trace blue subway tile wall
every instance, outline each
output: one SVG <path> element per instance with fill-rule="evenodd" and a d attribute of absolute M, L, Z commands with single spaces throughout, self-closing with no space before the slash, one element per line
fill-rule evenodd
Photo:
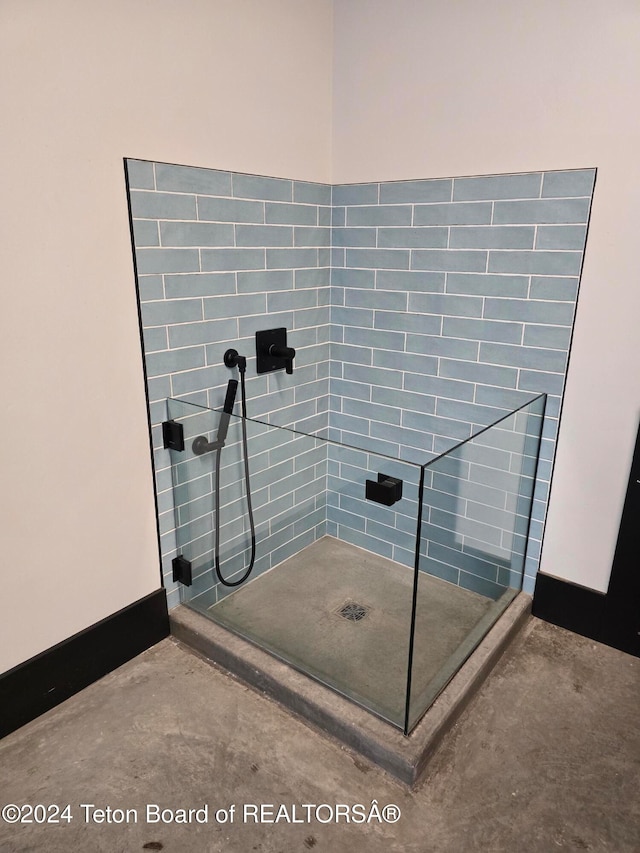
<path fill-rule="evenodd" d="M 160 424 L 167 418 L 165 400 L 172 397 L 215 409 L 221 406 L 231 372 L 223 364 L 224 351 L 231 346 L 248 356 L 247 387 L 250 414 L 304 431 L 322 432 L 328 425 L 330 286 L 328 250 L 330 246 L 331 186 L 167 164 L 128 160 L 127 165 L 148 385 L 151 406 L 164 576 L 171 606 L 178 603 L 178 592 L 171 578 L 171 561 L 176 552 L 176 524 L 189 513 L 194 532 L 179 531 L 199 541 L 209 541 L 211 530 L 211 490 L 179 508 L 172 505 L 169 451 L 163 450 Z M 294 474 L 300 481 L 294 490 L 269 501 L 269 487 L 256 490 L 259 544 L 270 551 L 260 555 L 258 569 L 271 566 L 273 550 L 283 559 L 289 547 L 282 529 L 275 538 L 276 518 L 296 496 L 305 512 L 296 514 L 296 544 L 324 534 L 324 478 L 316 472 L 307 484 L 308 470 Z M 256 375 L 254 332 L 285 325 L 288 329 L 288 343 L 297 349 L 295 374 Z M 240 490 L 239 480 L 230 482 L 225 500 L 228 537 L 224 555 L 234 554 L 230 570 L 244 558 L 241 500 L 229 490 Z M 319 478 L 323 486 L 321 498 L 315 494 Z M 270 505 L 272 518 L 262 518 Z"/>
<path fill-rule="evenodd" d="M 333 438 L 423 463 L 520 406 L 539 391 L 549 394 L 542 452 L 549 464 L 542 466 L 534 500 L 533 540 L 525 569 L 524 590 L 533 591 L 550 474 L 595 176 L 595 169 L 431 180 L 333 187 L 334 256 L 331 273 L 332 313 L 329 433 Z M 493 560 L 482 562 L 482 536 L 461 560 L 451 549 L 451 518 L 434 508 L 426 528 L 432 543 L 428 558 L 426 549 L 420 567 L 472 589 L 479 582 L 470 570 L 476 558 L 479 576 L 490 564 L 491 578 L 482 577 L 483 591 L 495 593 L 507 569 Z M 470 529 L 481 522 L 461 516 L 456 521 Z M 394 409 L 400 412 L 399 424 L 388 417 Z M 458 490 L 464 494 L 467 486 L 460 480 Z M 465 549 L 474 536 L 465 536 Z M 436 545 L 443 549 L 432 559 Z M 368 515 L 364 506 L 359 521 Z"/>
<path fill-rule="evenodd" d="M 156 463 L 164 571 L 171 605 L 178 597 L 168 575 L 176 546 L 167 452 L 162 450 L 160 424 L 165 417 L 164 400 L 172 396 L 204 406 L 220 407 L 230 372 L 221 364 L 224 351 L 231 345 L 249 356 L 247 377 L 250 414 L 272 423 L 332 437 L 364 452 L 361 473 L 371 475 L 373 453 L 378 465 L 424 463 L 541 392 L 550 394 L 541 452 L 544 461 L 535 494 L 533 540 L 527 561 L 524 588 L 532 592 L 542 530 L 595 171 L 587 170 L 330 186 L 314 183 L 131 160 L 127 163 Z M 325 531 L 411 565 L 406 527 L 416 507 L 406 504 L 401 513 L 331 488 L 314 499 L 311 534 L 300 519 L 295 526 L 301 542 Z M 468 532 L 464 560 L 452 554 L 450 532 L 436 506 L 428 526 L 433 545 L 426 569 L 463 585 L 500 583 L 507 569 L 488 580 L 480 546 Z M 254 331 L 284 325 L 297 352 L 294 374 L 255 375 Z M 329 448 L 326 463 L 335 484 L 345 466 Z M 273 565 L 273 554 L 289 554 L 284 539 L 260 565 Z M 474 556 L 479 562 L 476 576 L 469 570 Z M 312 483 L 287 493 L 301 495 Z M 469 518 L 468 529 L 486 520 Z"/>

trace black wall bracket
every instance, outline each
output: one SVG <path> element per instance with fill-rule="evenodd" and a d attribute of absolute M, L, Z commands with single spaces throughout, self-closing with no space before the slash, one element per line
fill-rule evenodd
<path fill-rule="evenodd" d="M 403 480 L 392 477 L 379 472 L 377 476 L 377 481 L 370 480 L 366 480 L 366 489 L 365 493 L 366 499 L 388 506 L 391 506 L 402 498 L 402 490 Z"/>
<path fill-rule="evenodd" d="M 172 560 L 172 567 L 173 573 L 172 578 L 174 582 L 178 582 L 188 586 L 192 586 L 192 569 L 191 562 L 180 554 Z"/>
<path fill-rule="evenodd" d="M 162 423 L 163 445 L 165 449 L 171 449 L 179 451 L 184 451 L 185 447 L 184 440 L 184 434 L 183 425 L 177 421 L 169 420 Z"/>

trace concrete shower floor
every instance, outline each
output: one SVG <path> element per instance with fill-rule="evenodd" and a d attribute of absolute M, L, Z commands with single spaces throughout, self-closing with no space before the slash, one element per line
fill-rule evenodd
<path fill-rule="evenodd" d="M 414 574 L 413 570 L 327 535 L 209 609 L 215 621 L 249 639 L 399 727 L 404 725 L 405 703 Z M 480 637 L 511 600 L 512 593 L 497 602 L 422 573 L 418 585 L 416 628 L 412 677 L 412 706 L 419 715 L 436 695 L 469 652 L 480 629 Z M 348 602 L 364 606 L 367 614 L 357 622 L 346 619 L 338 612 Z"/>

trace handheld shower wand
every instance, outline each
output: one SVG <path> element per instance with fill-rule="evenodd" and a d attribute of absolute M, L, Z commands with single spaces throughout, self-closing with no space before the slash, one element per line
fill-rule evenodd
<path fill-rule="evenodd" d="M 215 450 L 219 450 L 224 447 L 237 391 L 238 381 L 231 379 L 228 383 L 225 400 L 220 418 L 217 434 L 215 441 L 210 442 L 202 435 L 195 438 L 192 444 L 192 450 L 197 456 Z"/>
<path fill-rule="evenodd" d="M 222 414 L 220 420 L 217 437 L 217 441 L 221 442 L 221 446 L 224 446 L 228 430 L 231 415 L 233 410 L 238 384 L 237 380 L 231 379 L 228 383 L 226 395 Z"/>
<path fill-rule="evenodd" d="M 249 565 L 237 581 L 229 581 L 222 576 L 219 556 L 220 512 L 220 482 L 221 452 L 224 447 L 238 387 L 238 381 L 234 379 L 229 380 L 215 441 L 209 442 L 205 436 L 199 436 L 193 441 L 192 450 L 197 456 L 212 451 L 216 451 L 215 464 L 215 513 L 214 564 L 215 572 L 219 582 L 226 587 L 235 587 L 241 585 L 249 576 L 255 563 L 256 549 L 255 527 L 251 500 L 246 419 L 246 393 L 245 384 L 246 358 L 233 349 L 225 351 L 224 362 L 227 367 L 237 367 L 240 377 L 242 413 L 241 423 L 246 497 L 251 539 L 251 553 Z"/>

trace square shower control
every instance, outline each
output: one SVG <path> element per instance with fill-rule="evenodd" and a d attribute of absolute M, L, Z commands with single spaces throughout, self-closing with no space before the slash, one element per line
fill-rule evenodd
<path fill-rule="evenodd" d="M 256 333 L 256 369 L 258 374 L 269 372 L 283 368 L 283 361 L 282 357 L 274 356 L 270 355 L 270 351 L 273 346 L 279 349 L 287 347 L 287 330 L 285 326 L 280 328 L 258 331 Z"/>

